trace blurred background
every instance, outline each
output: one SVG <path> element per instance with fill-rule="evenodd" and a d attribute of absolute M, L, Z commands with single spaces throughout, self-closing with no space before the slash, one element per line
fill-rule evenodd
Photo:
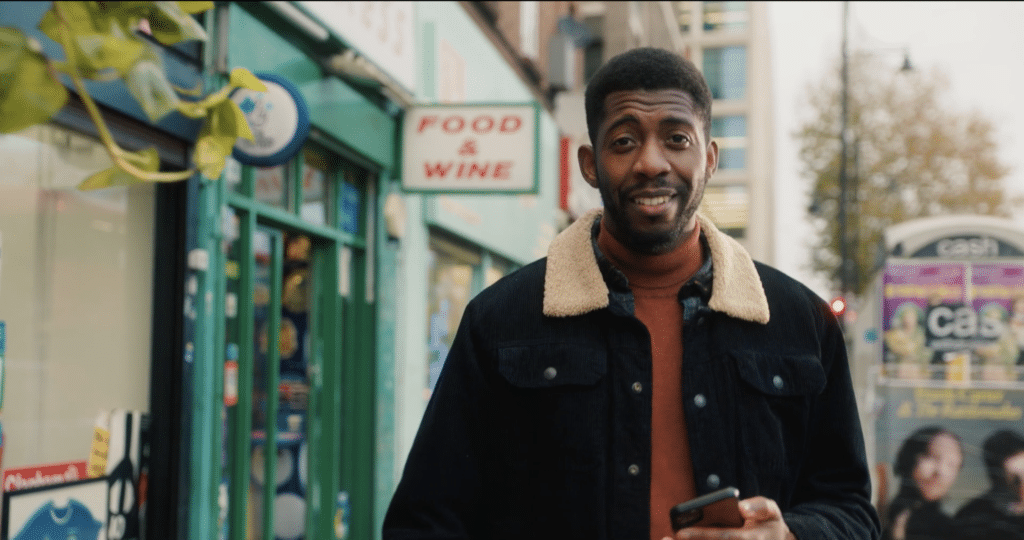
<path fill-rule="evenodd" d="M 720 166 L 706 189 L 701 211 L 758 259 L 794 276 L 827 301 L 844 329 L 872 473 L 873 500 L 885 518 L 892 498 L 916 480 L 897 475 L 892 463 L 904 444 L 939 427 L 957 435 L 937 502 L 949 517 L 991 487 L 983 448 L 994 433 L 1024 426 L 1024 107 L 1021 102 L 1024 3 L 1000 2 L 484 1 L 60 2 L 0 2 L 0 127 L 32 118 L 0 134 L 0 453 L 6 493 L 100 474 L 128 498 L 96 516 L 151 538 L 378 538 L 385 510 L 467 304 L 483 288 L 543 256 L 555 235 L 602 202 L 578 172 L 576 150 L 588 141 L 583 105 L 585 85 L 605 60 L 629 49 L 650 45 L 677 51 L 702 70 L 714 97 L 710 132 L 720 149 Z M 249 69 L 269 90 L 233 89 L 219 127 L 248 124 L 253 142 L 233 131 L 212 142 L 201 121 L 180 112 L 231 84 L 236 68 Z M 154 183 L 119 173 L 114 158 L 140 151 L 154 170 L 187 179 Z M 112 185 L 84 190 L 82 181 L 95 175 Z"/>

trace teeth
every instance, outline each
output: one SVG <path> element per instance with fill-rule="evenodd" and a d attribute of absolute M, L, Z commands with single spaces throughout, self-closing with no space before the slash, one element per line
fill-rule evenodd
<path fill-rule="evenodd" d="M 668 202 L 670 198 L 669 196 L 659 196 L 661 197 L 639 198 L 635 198 L 634 201 L 635 203 L 640 205 L 655 206 Z"/>

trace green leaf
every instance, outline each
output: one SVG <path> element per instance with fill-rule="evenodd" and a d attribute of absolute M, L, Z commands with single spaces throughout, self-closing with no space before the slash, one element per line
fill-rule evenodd
<path fill-rule="evenodd" d="M 244 115 L 236 103 L 231 100 L 224 100 L 210 108 L 206 121 L 201 131 L 201 135 L 223 136 L 234 140 L 240 137 L 253 141 L 253 135 Z"/>
<path fill-rule="evenodd" d="M 90 34 L 76 37 L 75 41 L 82 56 L 82 60 L 88 64 L 92 71 L 99 73 L 106 69 L 112 69 L 122 76 L 132 69 L 134 65 L 147 55 L 149 48 L 147 44 L 136 38 L 127 38 L 113 37 L 108 34 Z"/>
<path fill-rule="evenodd" d="M 266 92 L 268 87 L 258 78 L 245 68 L 237 67 L 232 70 L 230 76 L 230 86 L 239 87 L 260 92 Z"/>
<path fill-rule="evenodd" d="M 111 167 L 96 173 L 83 180 L 77 187 L 80 190 L 91 190 L 119 186 L 126 186 L 143 182 L 143 180 L 136 177 L 116 166 Z"/>
<path fill-rule="evenodd" d="M 181 9 L 177 2 L 167 1 L 154 2 L 154 8 L 149 15 L 148 19 L 153 37 L 162 44 L 169 45 L 183 41 L 194 40 L 204 41 L 208 38 L 205 31 L 192 16 Z"/>
<path fill-rule="evenodd" d="M 15 69 L 23 56 L 27 52 L 28 48 L 27 40 L 22 32 L 16 29 L 7 27 L 0 27 L 0 77 L 4 77 Z M 0 85 L 0 94 L 4 91 L 6 85 Z"/>
<path fill-rule="evenodd" d="M 163 68 L 156 59 L 147 57 L 136 63 L 125 76 L 125 82 L 130 92 L 145 112 L 151 121 L 155 122 L 177 108 L 180 101 L 167 79 Z"/>
<path fill-rule="evenodd" d="M 186 13 L 192 15 L 204 12 L 214 8 L 214 3 L 210 1 L 180 1 L 176 2 L 180 9 Z"/>
<path fill-rule="evenodd" d="M 210 179 L 219 179 L 224 168 L 227 157 L 231 155 L 237 137 L 233 137 L 213 135 L 202 135 L 197 141 L 193 157 L 194 163 L 203 176 Z"/>
<path fill-rule="evenodd" d="M 38 54 L 27 52 L 22 55 L 13 71 L 0 78 L 5 83 L 0 86 L 0 133 L 12 133 L 33 125 L 47 121 L 62 108 L 68 99 L 68 91 L 57 81 L 44 58 Z"/>
<path fill-rule="evenodd" d="M 89 8 L 90 2 L 73 1 L 54 2 L 51 8 L 43 16 L 38 26 L 42 32 L 57 43 L 63 43 L 59 27 L 62 21 L 66 21 L 69 28 L 73 34 L 87 34 L 105 30 L 105 28 L 99 28 L 95 26 L 95 19 L 100 18 L 98 14 Z M 56 13 L 59 8 L 60 16 Z"/>

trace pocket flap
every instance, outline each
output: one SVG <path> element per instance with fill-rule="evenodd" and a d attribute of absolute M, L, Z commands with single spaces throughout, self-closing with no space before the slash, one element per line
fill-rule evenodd
<path fill-rule="evenodd" d="M 505 346 L 497 349 L 498 368 L 501 375 L 512 385 L 522 388 L 543 388 L 572 385 L 587 386 L 596 384 L 607 372 L 607 352 L 602 348 L 578 344 L 558 343 Z"/>
<path fill-rule="evenodd" d="M 775 396 L 811 396 L 820 394 L 824 390 L 826 382 L 825 374 L 818 358 L 812 355 L 793 355 L 789 356 L 750 353 L 735 355 L 740 376 L 746 382 L 764 394 Z"/>

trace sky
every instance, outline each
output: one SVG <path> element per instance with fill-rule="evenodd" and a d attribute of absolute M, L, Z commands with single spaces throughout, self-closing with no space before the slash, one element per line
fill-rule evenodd
<path fill-rule="evenodd" d="M 1024 34 L 1019 30 L 1024 20 L 1024 2 L 849 2 L 849 49 L 875 52 L 882 62 L 890 61 L 895 71 L 902 63 L 902 48 L 906 46 L 915 69 L 941 69 L 950 81 L 943 102 L 962 114 L 977 110 L 995 123 L 1000 160 L 1011 169 L 1003 184 L 1018 194 L 1024 194 L 1024 103 L 1021 98 L 1024 87 L 1024 70 L 1019 56 L 1024 49 Z M 806 221 L 807 195 L 811 181 L 801 177 L 796 144 L 791 135 L 807 113 L 800 105 L 806 101 L 806 86 L 824 79 L 841 56 L 842 2 L 770 2 L 768 7 L 774 79 L 776 218 L 776 266 L 811 287 L 820 295 L 830 299 L 835 293 L 807 269 L 812 231 Z M 1018 212 L 1013 220 L 1024 229 L 1024 212 Z"/>

